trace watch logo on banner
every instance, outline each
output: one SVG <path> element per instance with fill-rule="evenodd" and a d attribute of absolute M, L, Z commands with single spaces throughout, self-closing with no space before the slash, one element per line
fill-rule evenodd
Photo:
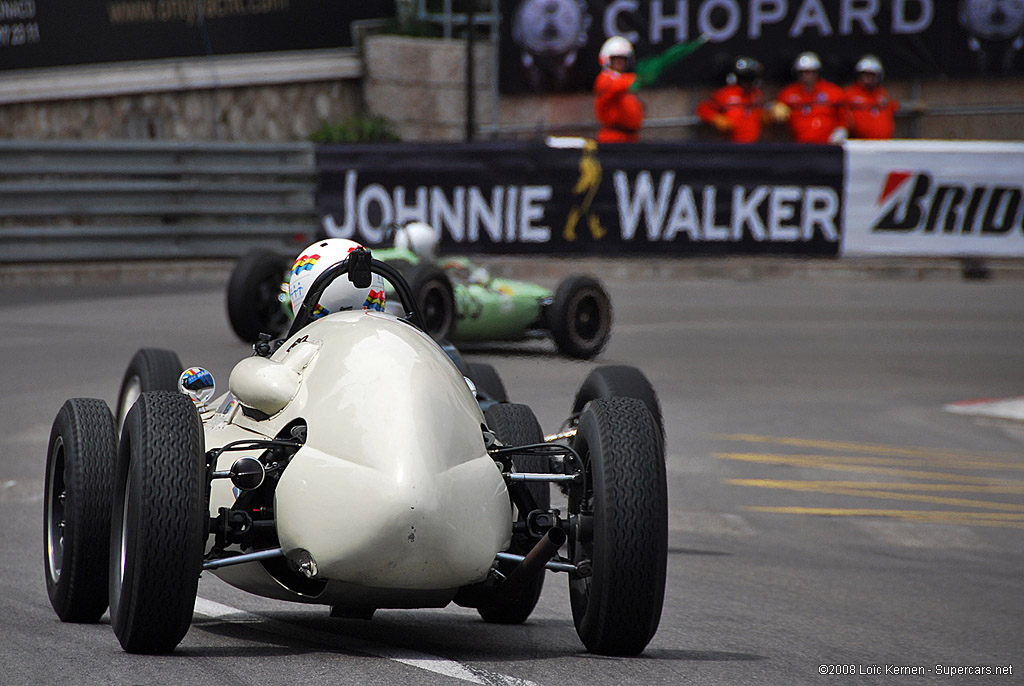
<path fill-rule="evenodd" d="M 1022 229 L 1022 208 L 1024 197 L 1024 185 L 943 183 L 937 184 L 930 173 L 922 171 L 892 170 L 885 178 L 877 202 L 882 217 L 871 227 L 873 232 L 1003 235 Z"/>

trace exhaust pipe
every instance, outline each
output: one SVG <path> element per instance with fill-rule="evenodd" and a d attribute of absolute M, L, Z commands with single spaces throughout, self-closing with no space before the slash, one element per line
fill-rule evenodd
<path fill-rule="evenodd" d="M 529 552 L 520 563 L 509 575 L 503 585 L 516 585 L 530 579 L 544 570 L 547 563 L 558 551 L 565 542 L 567 537 L 564 531 L 557 527 L 552 527 Z"/>

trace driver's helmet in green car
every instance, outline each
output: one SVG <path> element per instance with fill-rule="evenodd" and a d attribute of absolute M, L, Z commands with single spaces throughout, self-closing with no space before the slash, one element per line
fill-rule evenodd
<path fill-rule="evenodd" d="M 430 261 L 437 259 L 437 251 L 439 240 L 438 232 L 428 223 L 415 221 L 396 228 L 395 237 L 395 248 L 410 251 L 422 259 Z"/>
<path fill-rule="evenodd" d="M 288 283 L 289 296 L 293 314 L 297 313 L 314 281 L 329 268 L 345 260 L 351 252 L 364 246 L 348 239 L 330 238 L 312 244 L 303 250 L 292 266 Z M 361 309 L 381 311 L 385 309 L 385 287 L 383 278 L 374 272 L 369 288 L 358 288 L 345 275 L 335 279 L 323 293 L 313 312 L 313 317 L 318 318 L 341 310 Z"/>

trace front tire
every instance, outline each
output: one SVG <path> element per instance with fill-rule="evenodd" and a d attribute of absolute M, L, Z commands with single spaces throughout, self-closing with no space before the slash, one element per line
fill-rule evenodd
<path fill-rule="evenodd" d="M 112 627 L 124 650 L 131 653 L 170 653 L 187 633 L 193 613 L 208 526 L 206 469 L 201 421 L 190 399 L 178 392 L 144 392 L 128 413 L 119 449 L 110 538 L 109 602 Z"/>
<path fill-rule="evenodd" d="M 48 446 L 44 494 L 44 565 L 47 591 L 51 604 L 59 618 L 66 622 L 97 622 L 107 609 L 107 593 L 110 517 L 116 460 L 116 434 L 113 416 L 103 400 L 74 398 L 66 401 L 54 420 Z"/>
<path fill-rule="evenodd" d="M 636 655 L 643 651 L 657 630 L 663 605 L 667 559 L 667 491 L 665 465 L 659 449 L 655 424 L 642 401 L 634 398 L 611 397 L 593 400 L 582 414 L 573 445 L 583 461 L 586 477 L 585 484 L 571 487 L 568 506 L 570 516 L 569 555 L 574 564 L 590 563 L 590 576 L 570 576 L 570 603 L 577 632 L 589 652 L 606 655 Z"/>
<path fill-rule="evenodd" d="M 543 434 L 540 425 L 528 405 L 503 403 L 493 405 L 484 413 L 487 425 L 502 443 L 513 446 L 543 443 Z M 494 602 L 477 609 L 485 622 L 503 624 L 519 624 L 525 622 L 535 607 L 543 587 L 545 572 L 541 572 L 518 587 L 499 594 Z M 550 472 L 547 459 L 533 455 L 513 454 L 511 458 L 515 469 L 520 472 Z M 533 498 L 538 509 L 550 510 L 550 485 L 546 482 L 533 482 L 526 486 Z M 537 541 L 526 534 L 515 534 L 509 551 L 521 555 L 526 555 Z M 508 575 L 515 564 L 502 562 L 500 571 Z M 517 516 L 519 522 L 525 522 L 528 513 L 519 512 Z"/>
<path fill-rule="evenodd" d="M 612 320 L 611 300 L 600 281 L 592 277 L 580 274 L 567 276 L 557 285 L 552 302 L 545 313 L 548 327 L 559 350 L 565 355 L 581 359 L 591 359 L 600 353 L 606 345 L 611 332 Z"/>

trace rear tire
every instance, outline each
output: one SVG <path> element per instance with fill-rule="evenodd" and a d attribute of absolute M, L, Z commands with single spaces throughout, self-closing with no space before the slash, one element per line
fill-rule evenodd
<path fill-rule="evenodd" d="M 612 323 L 612 308 L 610 298 L 600 281 L 592 277 L 578 274 L 565 277 L 556 287 L 552 303 L 545 312 L 548 327 L 559 350 L 567 356 L 583 359 L 591 359 L 603 350 L 610 336 Z"/>
<path fill-rule="evenodd" d="M 128 414 L 118 452 L 118 468 L 115 482 L 110 543 L 109 595 L 111 622 L 115 633 L 124 650 L 131 653 L 169 653 L 178 645 L 189 628 L 194 608 L 208 524 L 206 469 L 202 425 L 192 401 L 181 393 L 160 391 L 143 393 Z"/>
<path fill-rule="evenodd" d="M 450 280 L 442 269 L 431 263 L 420 263 L 407 272 L 407 279 L 415 301 L 415 307 L 427 333 L 437 342 L 448 340 L 455 326 L 456 316 L 454 291 Z"/>
<path fill-rule="evenodd" d="M 119 431 L 123 428 L 126 415 L 134 403 L 142 393 L 159 390 L 170 391 L 177 391 L 179 378 L 184 368 L 176 352 L 157 348 L 144 348 L 137 351 L 130 362 L 123 377 L 118 397 L 116 424 Z"/>
<path fill-rule="evenodd" d="M 66 401 L 54 420 L 48 446 L 44 494 L 44 565 L 48 597 L 58 617 L 64 622 L 97 622 L 108 607 L 107 589 L 111 506 L 116 460 L 116 435 L 113 416 L 103 400 L 74 398 Z"/>
<path fill-rule="evenodd" d="M 266 333 L 275 338 L 287 328 L 289 320 L 280 300 L 281 286 L 289 265 L 288 260 L 271 251 L 257 250 L 245 254 L 240 257 L 230 277 L 227 289 L 227 304 L 229 323 L 238 337 L 247 342 L 256 342 L 260 333 Z"/>
<path fill-rule="evenodd" d="M 575 565 L 588 560 L 591 566 L 591 576 L 570 576 L 570 603 L 577 632 L 589 652 L 606 655 L 636 655 L 643 651 L 657 630 L 663 605 L 667 558 L 667 491 L 665 465 L 660 453 L 654 422 L 644 404 L 636 398 L 611 397 L 593 400 L 582 414 L 573 445 L 585 464 L 586 482 L 570 488 L 568 509 L 570 514 L 569 554 Z"/>
<path fill-rule="evenodd" d="M 509 399 L 505 386 L 496 369 L 488 363 L 467 363 L 469 374 L 478 391 L 483 393 L 489 399 L 498 403 L 507 403 Z"/>
<path fill-rule="evenodd" d="M 502 443 L 513 446 L 544 442 L 542 430 L 532 410 L 527 405 L 504 403 L 492 405 L 485 413 L 487 425 Z M 516 588 L 499 594 L 493 603 L 477 608 L 485 622 L 503 624 L 519 624 L 525 622 L 535 607 L 543 587 L 545 572 L 543 571 Z M 520 472 L 549 472 L 548 459 L 532 455 L 513 454 L 511 459 L 516 470 Z M 537 507 L 545 510 L 550 509 L 550 483 L 535 483 L 526 485 Z M 521 555 L 527 554 L 536 542 L 532 537 L 522 534 L 515 534 L 509 551 Z M 498 569 L 508 575 L 514 567 L 514 563 L 501 562 Z M 519 512 L 517 516 L 518 521 L 525 522 L 527 513 Z"/>
<path fill-rule="evenodd" d="M 639 399 L 644 402 L 656 423 L 661 446 L 664 446 L 665 436 L 663 416 L 657 394 L 647 377 L 638 368 L 628 365 L 605 365 L 593 369 L 587 376 L 577 392 L 572 407 L 572 415 L 579 414 L 590 400 L 608 397 L 627 397 Z"/>

